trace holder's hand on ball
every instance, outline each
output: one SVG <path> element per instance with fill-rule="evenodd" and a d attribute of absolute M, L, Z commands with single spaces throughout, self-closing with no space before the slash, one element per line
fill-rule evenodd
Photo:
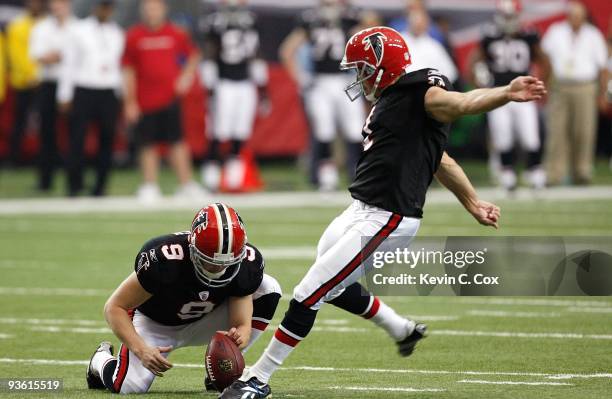
<path fill-rule="evenodd" d="M 228 331 L 222 331 L 222 333 L 228 336 L 239 348 L 243 348 L 246 344 L 248 342 L 248 338 L 246 333 L 235 327 L 233 327 Z"/>

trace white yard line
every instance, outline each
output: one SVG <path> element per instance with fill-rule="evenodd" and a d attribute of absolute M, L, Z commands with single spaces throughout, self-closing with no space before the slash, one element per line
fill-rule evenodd
<path fill-rule="evenodd" d="M 37 296 L 75 296 L 80 297 L 103 296 L 109 296 L 112 290 L 91 289 L 69 288 L 49 288 L 27 287 L 0 287 L 0 295 L 14 295 Z"/>
<path fill-rule="evenodd" d="M 612 334 L 594 334 L 574 333 L 552 332 L 527 332 L 505 331 L 483 331 L 461 330 L 453 330 L 445 329 L 439 330 L 433 329 L 429 334 L 439 336 L 481 337 L 508 338 L 533 339 L 570 339 L 603 340 L 612 340 Z M 59 333 L 86 334 L 98 334 L 109 333 L 112 331 L 105 327 L 61 327 L 57 325 L 34 325 L 29 328 L 30 331 L 38 332 Z M 371 333 L 376 330 L 375 328 L 355 327 L 345 326 L 322 322 L 326 325 L 317 325 L 311 330 L 315 332 L 344 333 Z M 272 324 L 269 327 L 270 331 L 278 326 Z"/>
<path fill-rule="evenodd" d="M 106 327 L 94 328 L 88 327 L 84 327 L 66 328 L 55 326 L 34 326 L 30 327 L 30 331 L 38 332 L 61 333 L 84 334 L 103 334 L 112 333 L 112 330 Z"/>
<path fill-rule="evenodd" d="M 567 311 L 575 312 L 612 313 L 612 301 L 586 299 L 584 300 L 541 298 L 519 298 L 497 297 L 457 297 L 452 300 L 458 304 L 472 304 L 506 306 L 519 306 L 568 307 Z M 103 296 L 107 296 L 112 293 L 112 289 L 68 288 L 26 287 L 0 287 L 0 295 L 51 296 L 75 296 L 80 297 Z M 415 298 L 413 297 L 383 297 L 383 301 L 397 303 L 406 302 Z M 429 297 L 425 300 L 432 303 L 448 302 L 449 297 Z M 305 247 L 295 247 L 296 252 L 301 252 L 301 255 L 307 256 L 309 249 Z M 276 255 L 285 256 L 285 251 L 278 248 L 271 247 L 266 250 L 280 250 Z M 282 300 L 289 300 L 292 298 L 290 294 L 284 294 Z M 454 316 L 440 316 L 450 321 Z M 432 320 L 436 320 L 434 315 L 432 315 Z M 414 316 L 416 320 L 419 316 Z"/>
<path fill-rule="evenodd" d="M 40 199 L 14 199 L 0 200 L 0 214 L 6 215 L 21 214 L 56 214 L 139 212 L 168 211 L 192 211 L 201 207 L 202 203 L 209 201 L 226 202 L 239 209 L 265 209 L 313 207 L 318 208 L 334 208 L 347 206 L 351 201 L 349 194 L 343 191 L 337 193 L 291 192 L 262 193 L 238 195 L 217 195 L 206 198 L 190 200 L 183 200 L 170 197 L 165 198 L 154 204 L 143 204 L 134 197 L 112 197 L 99 199 L 89 198 L 68 199 L 62 198 Z M 567 187 L 551 188 L 538 194 L 538 200 L 561 202 L 566 201 L 604 199 L 609 200 L 612 196 L 612 187 L 604 186 L 594 186 L 585 188 Z M 428 192 L 427 204 L 440 204 L 455 203 L 457 199 L 449 192 L 442 189 L 433 189 Z M 506 195 L 503 191 L 496 188 L 485 188 L 481 190 L 481 196 L 493 200 L 506 200 Z M 533 192 L 528 189 L 519 189 L 515 196 L 517 202 L 534 200 Z"/>
<path fill-rule="evenodd" d="M 612 340 L 612 334 L 594 334 L 572 333 L 550 332 L 542 332 L 538 333 L 528 332 L 514 332 L 492 331 L 481 331 L 459 330 L 433 330 L 429 333 L 433 335 L 448 336 L 470 336 L 506 338 L 538 338 L 571 339 L 583 339 L 606 340 Z"/>
<path fill-rule="evenodd" d="M 449 315 L 406 315 L 407 318 L 421 322 L 426 321 L 430 322 L 433 321 L 456 321 L 460 319 L 460 317 L 459 316 Z"/>
<path fill-rule="evenodd" d="M 10 334 L 0 333 L 0 339 L 8 339 L 13 337 L 14 336 Z"/>
<path fill-rule="evenodd" d="M 367 391 L 396 392 L 409 392 L 414 393 L 421 392 L 444 392 L 446 389 L 436 388 L 415 388 L 405 387 L 407 388 L 399 387 L 371 387 L 349 386 L 331 386 L 327 389 L 339 390 L 354 391 Z"/>
<path fill-rule="evenodd" d="M 408 374 L 439 375 L 460 375 L 483 376 L 504 376 L 527 377 L 539 377 L 551 379 L 612 379 L 612 373 L 551 373 L 516 371 L 498 371 L 440 370 L 400 369 L 356 368 L 317 367 L 311 366 L 295 366 L 293 367 L 283 367 L 279 370 L 292 371 L 325 372 L 340 372 L 357 373 Z M 88 360 L 71 360 L 37 359 L 0 358 L 0 363 L 42 365 L 48 365 L 79 366 L 88 364 Z M 174 366 L 181 368 L 204 368 L 203 364 L 191 363 L 175 363 Z"/>
<path fill-rule="evenodd" d="M 18 324 L 41 325 L 69 325 L 88 326 L 105 325 L 106 323 L 101 320 L 93 320 L 71 319 L 50 319 L 28 318 L 22 318 L 0 317 L 0 324 Z"/>
<path fill-rule="evenodd" d="M 298 246 L 294 247 L 270 247 L 268 248 L 264 247 L 259 249 L 265 259 L 298 259 L 313 260 L 316 258 L 317 252 L 316 247 L 310 246 Z"/>
<path fill-rule="evenodd" d="M 569 383 L 547 382 L 539 382 L 517 381 L 496 381 L 474 380 L 460 380 L 459 383 L 481 384 L 498 385 L 516 385 L 539 386 L 573 386 L 574 384 Z"/>
<path fill-rule="evenodd" d="M 571 307 L 566 310 L 570 312 L 581 313 L 602 313 L 607 314 L 612 313 L 612 307 L 608 308 L 595 308 L 575 307 Z"/>
<path fill-rule="evenodd" d="M 27 325 L 58 326 L 66 325 L 71 326 L 104 326 L 107 324 L 102 320 L 65 319 L 51 319 L 29 318 L 0 317 L 0 324 L 9 324 L 16 325 L 23 324 Z M 351 319 L 331 319 L 321 318 L 317 320 L 317 324 L 325 326 L 345 326 L 351 323 Z M 421 321 L 428 321 L 437 320 L 441 321 L 458 320 L 458 316 L 440 316 L 420 315 L 418 316 L 405 316 Z"/>
<path fill-rule="evenodd" d="M 471 316 L 501 317 L 516 318 L 557 318 L 561 316 L 561 313 L 551 312 L 519 312 L 505 311 L 483 310 L 471 310 L 466 313 Z"/>
<path fill-rule="evenodd" d="M 534 372 L 512 371 L 459 371 L 437 370 L 401 369 L 358 368 L 344 368 L 324 367 L 302 366 L 297 366 L 283 369 L 290 370 L 321 372 L 349 372 L 354 371 L 364 373 L 380 373 L 403 374 L 447 375 L 460 375 L 483 376 L 505 376 L 528 377 L 540 377 L 552 379 L 592 379 L 597 378 L 612 379 L 612 373 L 595 373 L 591 374 L 569 373 L 548 373 Z"/>
<path fill-rule="evenodd" d="M 455 300 L 459 303 L 474 304 L 496 305 L 515 306 L 542 306 L 565 307 L 573 306 L 574 307 L 580 307 L 603 308 L 612 309 L 612 301 L 603 301 L 588 299 L 582 300 L 564 299 L 542 298 L 519 298 L 497 297 L 459 297 Z"/>

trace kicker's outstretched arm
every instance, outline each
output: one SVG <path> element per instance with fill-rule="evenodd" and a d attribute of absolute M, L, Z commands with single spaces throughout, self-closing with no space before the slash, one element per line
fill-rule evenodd
<path fill-rule="evenodd" d="M 479 200 L 476 191 L 464 171 L 458 163 L 445 152 L 443 155 L 440 166 L 435 176 L 440 183 L 455 195 L 460 202 L 471 215 L 481 224 L 485 226 L 499 227 L 500 208 L 494 204 Z"/>
<path fill-rule="evenodd" d="M 527 102 L 540 100 L 546 93 L 546 89 L 543 82 L 533 77 L 518 77 L 508 85 L 501 87 L 486 89 L 478 89 L 465 93 L 453 92 L 447 91 L 438 87 L 431 87 L 427 92 L 425 96 L 425 107 L 427 112 L 435 119 L 441 122 L 449 123 L 462 116 L 476 114 L 485 113 L 502 106 L 510 102 Z"/>

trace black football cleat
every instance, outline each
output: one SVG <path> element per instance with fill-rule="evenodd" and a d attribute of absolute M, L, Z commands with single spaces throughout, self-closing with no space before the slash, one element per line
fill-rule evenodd
<path fill-rule="evenodd" d="M 403 341 L 397 342 L 399 352 L 402 357 L 406 357 L 410 356 L 413 352 L 416 345 L 419 341 L 427 336 L 427 325 L 423 324 L 416 324 L 413 332 L 407 337 Z"/>
<path fill-rule="evenodd" d="M 263 399 L 271 396 L 271 390 L 268 384 L 265 384 L 259 381 L 256 377 L 253 377 L 246 382 L 238 380 L 224 390 L 218 398 L 221 399 Z"/>
<path fill-rule="evenodd" d="M 99 390 L 106 389 L 101 377 L 95 374 L 92 368 L 92 361 L 95 355 L 100 352 L 108 352 L 112 357 L 114 354 L 114 350 L 113 346 L 110 342 L 106 342 L 106 341 L 101 343 L 94 352 L 91 357 L 90 361 L 88 365 L 86 374 L 86 378 L 88 389 L 94 389 Z"/>
<path fill-rule="evenodd" d="M 214 385 L 213 384 L 209 376 L 207 375 L 204 380 L 205 390 L 208 392 L 218 391 Z"/>

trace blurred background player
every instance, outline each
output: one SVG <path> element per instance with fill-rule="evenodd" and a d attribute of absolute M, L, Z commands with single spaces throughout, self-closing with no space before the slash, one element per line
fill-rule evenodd
<path fill-rule="evenodd" d="M 427 12 L 426 1 L 422 0 L 405 0 L 405 8 L 404 8 L 406 17 L 402 16 L 394 18 L 390 20 L 388 26 L 393 28 L 400 32 L 407 32 L 411 30 L 410 22 L 411 22 L 409 17 L 413 11 L 422 11 Z M 443 30 L 436 24 L 429 24 L 427 31 L 428 34 L 437 41 L 444 45 L 446 40 Z"/>
<path fill-rule="evenodd" d="M 231 191 L 239 190 L 243 183 L 246 167 L 240 157 L 241 150 L 252 133 L 258 100 L 267 103 L 266 87 L 268 80 L 267 64 L 262 60 L 257 58 L 259 50 L 259 34 L 256 28 L 256 16 L 247 10 L 247 0 L 222 0 L 219 11 L 205 17 L 199 25 L 202 33 L 205 60 L 202 64 L 202 77 L 212 103 L 212 119 L 213 125 L 208 156 L 205 164 L 202 169 L 202 181 L 212 191 L 217 191 L 221 185 L 222 163 L 226 160 L 223 174 L 227 188 Z M 229 157 L 223 156 L 220 146 L 228 141 L 231 145 Z"/>
<path fill-rule="evenodd" d="M 410 53 L 414 60 L 410 70 L 416 71 L 420 69 L 429 68 L 433 68 L 438 70 L 450 80 L 453 84 L 459 79 L 459 74 L 452 58 L 442 44 L 431 36 L 429 32 L 431 23 L 430 18 L 425 9 L 421 8 L 416 8 L 411 11 L 407 17 L 409 20 L 408 31 L 401 32 L 410 46 Z"/>
<path fill-rule="evenodd" d="M 472 68 L 476 85 L 481 87 L 506 85 L 517 77 L 528 75 L 534 62 L 539 64 L 545 82 L 550 69 L 548 59 L 541 49 L 537 32 L 521 28 L 520 19 L 522 8 L 521 0 L 498 0 L 494 23 L 486 27 L 482 41 L 472 59 Z M 511 103 L 488 113 L 488 117 L 493 165 L 498 157 L 500 165 L 493 167 L 493 172 L 497 175 L 498 183 L 507 190 L 514 191 L 519 183 L 516 172 L 516 155 L 515 142 L 517 138 L 526 157 L 526 167 L 525 178 L 532 187 L 539 189 L 546 185 L 546 177 L 541 165 L 541 145 L 537 102 Z"/>
<path fill-rule="evenodd" d="M 567 11 L 567 20 L 553 24 L 546 33 L 543 39 L 543 49 L 550 57 L 552 69 L 553 81 L 549 102 L 548 124 L 550 133 L 548 138 L 546 152 L 546 167 L 549 185 L 560 185 L 566 176 L 569 162 L 572 182 L 579 185 L 590 184 L 593 174 L 596 141 L 598 101 L 603 110 L 607 85 L 607 70 L 606 65 L 608 51 L 603 34 L 589 22 L 587 10 L 581 2 L 569 1 Z"/>
<path fill-rule="evenodd" d="M 304 12 L 300 19 L 299 24 L 284 41 L 281 47 L 280 54 L 282 61 L 292 77 L 301 87 L 313 137 L 311 152 L 313 172 L 312 179 L 323 192 L 337 189 L 339 181 L 337 168 L 332 158 L 332 147 L 339 125 L 347 142 L 347 169 L 350 180 L 354 178 L 356 162 L 361 151 L 361 132 L 365 118 L 364 104 L 360 101 L 351 103 L 341 90 L 352 80 L 345 72 L 339 71 L 338 66 L 342 60 L 345 44 L 352 33 L 356 31 L 360 22 L 356 10 L 348 6 L 347 2 L 340 0 L 321 0 L 318 8 Z M 298 60 L 298 52 L 304 45 L 308 45 L 308 51 L 312 70 L 308 71 Z"/>
<path fill-rule="evenodd" d="M 40 75 L 41 82 L 38 94 L 40 121 L 40 128 L 39 173 L 38 190 L 45 192 L 51 191 L 54 172 L 60 162 L 57 144 L 57 138 L 56 125 L 58 113 L 57 98 L 57 90 L 63 56 L 64 46 L 68 39 L 69 33 L 75 23 L 75 19 L 72 13 L 72 4 L 70 0 L 50 0 L 49 4 L 50 14 L 35 25 L 32 31 L 30 41 L 30 55 L 40 66 Z"/>
<path fill-rule="evenodd" d="M 202 189 L 192 178 L 191 154 L 183 139 L 180 100 L 192 87 L 200 60 L 200 55 L 186 32 L 167 20 L 167 3 L 163 0 L 140 0 L 142 24 L 133 27 L 128 31 L 125 51 L 123 59 L 124 73 L 125 114 L 128 122 L 136 125 L 135 133 L 139 151 L 140 164 L 144 182 L 138 190 L 138 197 L 145 202 L 153 202 L 161 197 L 158 181 L 160 158 L 158 152 L 157 143 L 170 143 L 169 160 L 178 178 L 180 186 L 176 194 L 185 197 L 201 197 L 204 193 Z"/>
<path fill-rule="evenodd" d="M 1 57 L 0 62 L 0 105 L 4 105 L 6 101 L 7 95 L 7 85 L 8 75 L 6 57 Z M 4 35 L 0 34 L 0 50 L 1 54 L 6 54 L 6 40 Z"/>
<path fill-rule="evenodd" d="M 123 30 L 112 20 L 115 4 L 114 0 L 97 0 L 91 16 L 75 23 L 68 41 L 64 45 L 65 58 L 62 63 L 62 71 L 59 83 L 58 98 L 62 109 L 69 113 L 69 150 L 67 158 L 68 184 L 68 196 L 76 196 L 84 189 L 83 172 L 85 168 L 84 146 L 89 124 L 94 121 L 98 128 L 97 175 L 95 183 L 91 191 L 91 196 L 104 196 L 111 164 L 113 141 L 115 134 L 119 109 L 118 93 L 122 84 L 121 67 L 121 59 L 124 49 L 125 40 Z"/>
<path fill-rule="evenodd" d="M 36 90 L 39 83 L 39 73 L 37 64 L 30 56 L 30 37 L 34 24 L 45 14 L 45 2 L 41 0 L 27 0 L 25 4 L 25 11 L 7 25 L 6 39 L 7 55 L 9 75 L 9 83 L 15 95 L 14 118 L 10 139 L 9 150 L 9 157 L 11 164 L 15 165 L 19 163 L 23 138 L 31 112 L 35 104 Z"/>

